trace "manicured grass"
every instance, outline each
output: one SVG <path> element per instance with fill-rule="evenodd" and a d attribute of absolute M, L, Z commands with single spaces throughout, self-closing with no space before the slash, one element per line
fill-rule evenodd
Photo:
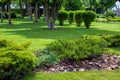
<path fill-rule="evenodd" d="M 36 73 L 35 76 L 30 77 L 26 77 L 24 80 L 120 80 L 120 70 L 117 70 L 113 71 L 92 71 L 78 72 L 74 72 L 60 73 Z"/>
<path fill-rule="evenodd" d="M 64 26 L 59 26 L 57 21 L 56 27 L 60 29 L 58 30 L 51 31 L 42 29 L 47 27 L 46 23 L 42 21 L 42 19 L 41 18 L 40 23 L 35 24 L 31 21 L 29 21 L 26 19 L 13 19 L 13 25 L 7 25 L 6 21 L 6 19 L 4 23 L 0 23 L 0 38 L 6 38 L 12 40 L 16 42 L 21 43 L 27 40 L 31 42 L 33 42 L 32 43 L 29 48 L 29 50 L 36 50 L 40 48 L 43 48 L 52 41 L 56 40 L 57 39 L 74 39 L 78 38 L 83 35 L 103 34 L 120 34 L 120 23 L 102 23 L 94 22 L 91 26 L 91 28 L 89 29 L 84 28 L 84 25 L 81 26 L 83 27 L 76 27 L 75 23 L 71 25 L 69 25 L 67 21 L 66 21 Z M 117 71 L 88 71 L 84 72 L 60 73 L 45 73 L 39 72 L 41 73 L 36 73 L 35 76 L 31 77 L 28 77 L 24 79 L 27 80 L 120 80 L 120 70 L 115 70 Z M 120 54 L 120 47 L 116 48 L 110 49 L 110 51 L 115 53 Z"/>
<path fill-rule="evenodd" d="M 57 39 L 74 39 L 78 38 L 83 35 L 87 35 L 100 34 L 120 34 L 120 23 L 100 23 L 96 22 L 92 23 L 91 28 L 89 29 L 84 28 L 84 25 L 81 26 L 83 27 L 76 27 L 75 23 L 71 25 L 66 21 L 64 26 L 59 26 L 57 21 L 56 27 L 60 29 L 59 30 L 49 31 L 51 30 L 46 30 L 42 29 L 47 27 L 47 26 L 45 22 L 44 22 L 41 18 L 40 23 L 34 24 L 33 21 L 29 21 L 26 19 L 13 19 L 13 25 L 7 25 L 7 21 L 6 19 L 4 23 L 0 23 L 0 38 L 7 38 L 19 43 L 21 43 L 27 40 L 33 43 L 31 45 L 29 48 L 29 50 L 36 50 L 40 48 L 43 48 L 52 41 L 56 40 Z M 114 51 L 113 49 L 112 51 Z"/>

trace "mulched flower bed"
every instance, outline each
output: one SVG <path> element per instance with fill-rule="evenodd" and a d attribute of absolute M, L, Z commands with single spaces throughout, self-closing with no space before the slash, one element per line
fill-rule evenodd
<path fill-rule="evenodd" d="M 120 69 L 120 56 L 113 55 L 109 54 L 105 54 L 101 56 L 101 57 L 89 59 L 87 60 L 82 60 L 75 62 L 76 61 L 72 61 L 68 60 L 70 61 L 65 61 L 60 63 L 56 65 L 54 65 L 50 67 L 43 67 L 45 68 L 41 70 L 44 70 L 46 72 L 75 72 L 79 71 L 94 70 L 111 70 Z M 37 68 L 36 71 L 38 71 Z"/>

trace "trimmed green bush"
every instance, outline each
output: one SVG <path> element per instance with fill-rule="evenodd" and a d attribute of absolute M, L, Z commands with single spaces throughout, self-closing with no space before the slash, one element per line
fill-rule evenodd
<path fill-rule="evenodd" d="M 35 55 L 34 55 L 31 53 L 27 51 L 15 51 L 12 50 L 8 51 L 0 51 L 0 80 L 16 80 L 20 79 L 24 76 L 31 72 L 34 68 L 35 66 L 35 62 L 36 58 Z"/>
<path fill-rule="evenodd" d="M 11 41 L 4 39 L 0 39 L 0 80 L 18 80 L 22 78 L 26 75 L 30 73 L 34 68 L 36 65 L 37 58 L 36 57 L 34 54 L 28 51 L 27 50 L 27 46 L 28 48 L 29 44 L 30 43 L 26 42 L 23 44 L 19 45 Z"/>
<path fill-rule="evenodd" d="M 76 24 L 77 26 L 81 26 L 81 25 L 83 21 L 83 11 L 76 11 L 75 14 L 75 18 Z"/>
<path fill-rule="evenodd" d="M 69 11 L 68 18 L 69 16 L 69 24 L 72 24 L 74 21 L 74 13 L 76 12 L 72 11 Z"/>
<path fill-rule="evenodd" d="M 99 36 L 85 36 L 81 37 L 81 38 L 74 41 L 62 40 L 58 40 L 54 42 L 51 43 L 47 48 L 47 49 L 56 54 L 59 59 L 62 60 L 67 59 L 71 59 L 75 60 L 82 59 L 91 58 L 100 56 L 105 52 L 106 48 L 107 44 L 108 45 L 107 41 L 102 38 Z"/>
<path fill-rule="evenodd" d="M 59 25 L 63 26 L 61 25 L 63 25 L 65 20 L 67 20 L 68 16 L 68 12 L 64 10 L 60 10 L 58 14 Z"/>
<path fill-rule="evenodd" d="M 90 28 L 91 22 L 93 22 L 96 17 L 96 13 L 92 11 L 86 11 L 83 13 L 83 17 L 84 23 L 86 28 Z"/>

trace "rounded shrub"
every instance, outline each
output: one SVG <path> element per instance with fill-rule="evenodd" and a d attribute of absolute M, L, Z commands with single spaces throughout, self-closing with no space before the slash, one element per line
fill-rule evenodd
<path fill-rule="evenodd" d="M 69 19 L 69 24 L 72 24 L 74 21 L 74 11 L 69 11 L 68 17 Z"/>
<path fill-rule="evenodd" d="M 83 11 L 76 11 L 75 14 L 75 21 L 77 26 L 81 26 L 81 25 L 83 21 Z"/>
<path fill-rule="evenodd" d="M 83 13 L 83 17 L 84 23 L 86 28 L 90 28 L 91 22 L 93 22 L 96 17 L 96 13 L 92 11 L 86 11 Z"/>
<path fill-rule="evenodd" d="M 115 16 L 115 12 L 111 11 L 108 11 L 108 14 L 106 11 L 104 15 L 106 16 L 104 17 L 110 17 L 114 18 Z"/>
<path fill-rule="evenodd" d="M 21 44 L 18 44 L 6 39 L 0 39 L 0 80 L 18 80 L 22 78 L 24 76 L 32 71 L 36 64 L 36 60 L 37 60 L 36 56 L 32 53 L 28 51 L 27 52 L 27 47 L 28 47 L 30 43 L 28 42 L 26 42 L 20 45 Z"/>
<path fill-rule="evenodd" d="M 59 25 L 61 25 L 61 27 L 64 23 L 64 22 L 68 17 L 68 12 L 64 10 L 60 10 L 58 14 Z"/>
<path fill-rule="evenodd" d="M 35 55 L 34 55 L 31 53 L 27 51 L 17 51 L 11 50 L 9 51 L 0 51 L 0 80 L 16 80 L 21 79 L 21 78 L 29 73 L 34 69 L 35 65 L 36 58 Z"/>

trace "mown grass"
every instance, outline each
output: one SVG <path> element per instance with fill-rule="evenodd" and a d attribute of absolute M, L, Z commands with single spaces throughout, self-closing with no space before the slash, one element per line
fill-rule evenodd
<path fill-rule="evenodd" d="M 40 23 L 34 24 L 33 21 L 29 21 L 26 19 L 13 19 L 13 25 L 7 25 L 7 20 L 4 21 L 4 23 L 0 23 L 0 38 L 6 38 L 12 40 L 16 42 L 21 43 L 27 40 L 31 42 L 33 42 L 32 43 L 29 48 L 29 50 L 34 50 L 32 51 L 39 49 L 39 48 L 43 48 L 52 41 L 59 39 L 74 39 L 78 38 L 83 35 L 103 34 L 120 34 L 120 23 L 101 23 L 96 22 L 92 23 L 91 28 L 89 29 L 84 28 L 84 25 L 81 26 L 83 27 L 76 27 L 75 23 L 71 25 L 66 21 L 64 26 L 59 26 L 57 21 L 56 23 L 56 27 L 60 29 L 59 30 L 49 31 L 51 30 L 46 30 L 42 29 L 47 27 L 47 26 L 45 22 L 44 22 L 41 18 Z M 120 80 L 120 70 L 117 70 L 113 71 L 94 71 L 76 72 L 58 73 L 45 73 L 39 72 L 41 73 L 35 73 L 35 76 L 29 77 L 31 76 L 28 76 L 24 79 L 27 80 Z M 113 48 L 109 50 L 114 53 L 120 54 L 120 47 L 116 48 Z"/>
<path fill-rule="evenodd" d="M 37 49 L 46 47 L 46 44 L 48 44 L 52 41 L 56 40 L 57 39 L 74 39 L 78 38 L 83 35 L 87 35 L 100 34 L 120 34 L 120 23 L 101 23 L 96 22 L 92 23 L 92 24 L 90 29 L 86 29 L 82 23 L 82 27 L 76 27 L 75 23 L 74 23 L 71 25 L 66 21 L 64 26 L 59 26 L 57 21 L 56 23 L 56 27 L 60 29 L 59 30 L 49 31 L 51 30 L 46 30 L 42 29 L 47 27 L 47 24 L 41 19 L 40 18 L 40 23 L 35 24 L 35 23 L 32 22 L 34 21 L 29 21 L 26 19 L 14 19 L 12 20 L 13 24 L 14 25 L 9 25 L 7 24 L 7 20 L 4 21 L 4 23 L 0 23 L 0 38 L 7 38 L 16 42 L 21 43 L 27 40 L 31 42 L 32 42 L 32 43 L 29 48 L 29 50 L 37 50 Z M 115 49 L 110 50 L 113 51 L 115 51 Z"/>
<path fill-rule="evenodd" d="M 116 70 L 114 71 L 92 71 L 78 72 L 74 72 L 60 73 L 37 73 L 33 76 L 32 77 L 28 76 L 23 80 L 120 80 L 120 70 Z"/>

